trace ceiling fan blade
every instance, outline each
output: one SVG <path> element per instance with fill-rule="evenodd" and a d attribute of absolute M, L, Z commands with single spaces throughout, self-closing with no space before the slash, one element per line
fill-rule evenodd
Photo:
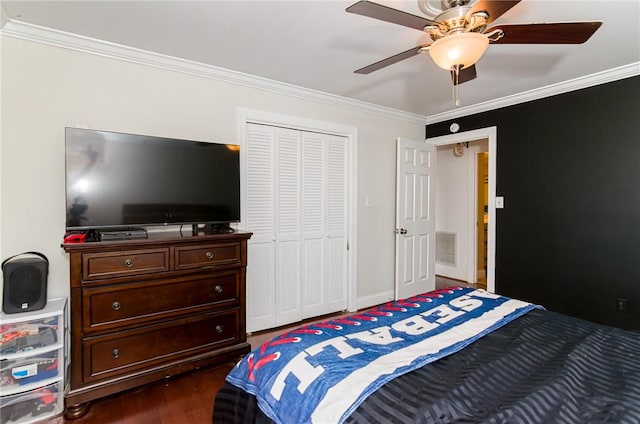
<path fill-rule="evenodd" d="M 477 78 L 477 74 L 475 65 L 472 65 L 459 71 L 457 79 L 456 80 L 455 71 L 450 71 L 453 85 L 458 85 L 472 80 Z"/>
<path fill-rule="evenodd" d="M 492 27 L 484 32 L 486 33 L 498 29 L 504 31 L 504 36 L 493 43 L 498 44 L 581 44 L 588 40 L 602 24 L 601 20 L 591 22 L 557 23 L 522 24 L 508 25 L 500 25 Z"/>
<path fill-rule="evenodd" d="M 354 73 L 361 74 L 368 74 L 403 60 L 421 53 L 421 49 L 427 45 L 421 45 L 387 58 L 374 63 L 354 71 Z"/>
<path fill-rule="evenodd" d="M 471 10 L 467 12 L 467 16 L 475 12 L 482 11 L 486 11 L 489 15 L 487 22 L 487 24 L 491 23 L 516 5 L 522 0 L 479 0 L 476 4 L 472 6 Z"/>
<path fill-rule="evenodd" d="M 437 23 L 428 19 L 395 9 L 379 4 L 364 0 L 361 0 L 345 9 L 348 12 L 353 13 L 408 27 L 422 31 L 425 26 L 430 25 L 437 25 Z"/>

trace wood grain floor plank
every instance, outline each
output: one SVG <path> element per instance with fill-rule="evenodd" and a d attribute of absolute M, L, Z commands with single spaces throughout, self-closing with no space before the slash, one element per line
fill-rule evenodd
<path fill-rule="evenodd" d="M 215 367 L 205 368 L 107 397 L 92 401 L 89 411 L 85 416 L 74 420 L 65 420 L 62 415 L 45 421 L 40 424 L 211 424 L 211 420 L 215 396 L 224 383 L 226 376 L 234 364 L 229 362 Z M 287 330 L 299 327 L 302 323 L 251 334 L 247 339 L 253 348 L 258 347 L 267 340 Z M 323 320 L 342 315 L 334 314 L 317 319 Z"/>

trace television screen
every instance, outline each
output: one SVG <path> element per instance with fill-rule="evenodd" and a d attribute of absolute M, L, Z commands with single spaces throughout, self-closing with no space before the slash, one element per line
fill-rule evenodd
<path fill-rule="evenodd" d="M 240 221 L 240 187 L 239 146 L 74 128 L 65 128 L 66 156 L 66 230 L 109 228 L 126 228 L 140 226 L 179 224 L 225 223 Z"/>

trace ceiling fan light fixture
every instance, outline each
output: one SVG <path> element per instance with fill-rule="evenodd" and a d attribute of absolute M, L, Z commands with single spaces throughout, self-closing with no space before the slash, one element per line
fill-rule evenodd
<path fill-rule="evenodd" d="M 437 40 L 429 46 L 429 53 L 434 62 L 440 67 L 446 70 L 452 70 L 456 66 L 460 66 L 461 70 L 476 63 L 482 56 L 488 47 L 489 43 L 489 39 L 483 34 L 472 32 L 463 32 L 451 34 Z"/>

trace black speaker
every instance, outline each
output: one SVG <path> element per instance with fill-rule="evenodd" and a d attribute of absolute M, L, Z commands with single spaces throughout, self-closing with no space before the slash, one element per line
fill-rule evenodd
<path fill-rule="evenodd" d="M 14 313 L 38 310 L 44 308 L 46 304 L 47 295 L 48 259 L 43 254 L 36 252 L 26 252 L 11 257 L 2 262 L 3 280 L 3 297 L 2 308 L 4 312 L 9 314 Z M 18 258 L 24 255 L 34 255 L 38 257 L 26 257 Z"/>

